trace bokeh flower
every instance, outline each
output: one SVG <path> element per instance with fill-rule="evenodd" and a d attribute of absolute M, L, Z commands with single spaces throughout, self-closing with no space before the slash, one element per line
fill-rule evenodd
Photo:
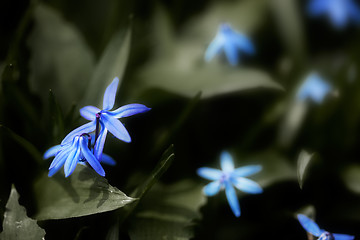
<path fill-rule="evenodd" d="M 300 87 L 297 92 L 297 99 L 301 101 L 303 101 L 307 99 L 310 99 L 317 103 L 322 103 L 327 94 L 332 91 L 332 86 L 318 74 L 316 73 L 310 73 L 306 78 Z"/>
<path fill-rule="evenodd" d="M 251 165 L 240 167 L 235 169 L 232 157 L 228 152 L 225 151 L 221 153 L 220 161 L 221 165 L 221 170 L 205 167 L 199 168 L 197 171 L 198 175 L 204 178 L 213 181 L 204 187 L 203 191 L 206 196 L 212 196 L 218 193 L 221 189 L 225 188 L 225 191 L 228 202 L 235 216 L 239 217 L 241 214 L 240 208 L 236 192 L 233 186 L 242 191 L 247 193 L 256 194 L 262 193 L 262 189 L 258 183 L 244 177 L 249 176 L 261 171 L 262 167 L 259 165 Z"/>
<path fill-rule="evenodd" d="M 252 55 L 256 52 L 253 44 L 251 40 L 247 36 L 242 33 L 236 31 L 227 23 L 225 23 L 220 25 L 218 32 L 214 39 L 210 44 L 207 49 L 205 53 L 205 61 L 209 61 L 223 49 L 228 60 L 230 64 L 234 66 L 238 64 L 239 60 L 240 51 Z"/>
<path fill-rule="evenodd" d="M 302 214 L 298 214 L 297 217 L 300 223 L 305 230 L 309 233 L 316 237 L 318 237 L 318 240 L 334 240 L 332 239 L 339 240 L 353 240 L 355 236 L 344 234 L 331 233 L 322 229 L 312 220 L 306 216 Z"/>
<path fill-rule="evenodd" d="M 308 5 L 308 12 L 310 16 L 317 17 L 321 15 L 327 15 L 332 25 L 338 29 L 344 28 L 347 24 L 351 22 L 360 23 L 360 9 L 358 5 L 352 0 L 311 0 Z"/>

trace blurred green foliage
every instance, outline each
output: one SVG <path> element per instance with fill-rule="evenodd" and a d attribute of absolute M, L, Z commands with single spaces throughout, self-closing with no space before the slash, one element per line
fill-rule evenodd
<path fill-rule="evenodd" d="M 360 189 L 359 145 L 360 141 L 360 44 L 359 28 L 352 26 L 340 31 L 333 29 L 326 19 L 309 19 L 305 10 L 307 1 L 293 0 L 204 0 L 134 1 L 112 0 L 101 1 L 35 0 L 4 1 L 0 11 L 0 213 L 5 239 L 18 239 L 6 219 L 9 209 L 28 221 L 29 217 L 38 220 L 37 224 L 46 232 L 45 239 L 306 239 L 306 234 L 293 216 L 309 205 L 318 223 L 329 231 L 346 233 L 360 236 Z M 65 179 L 61 172 L 52 178 L 46 176 L 50 162 L 41 160 L 42 153 L 51 146 L 58 144 L 74 128 L 85 122 L 78 113 L 79 108 L 88 105 L 101 106 L 102 96 L 106 87 L 116 75 L 121 82 L 116 101 L 120 105 L 137 102 L 153 108 L 148 113 L 123 120 L 132 138 L 132 143 L 117 142 L 109 136 L 104 151 L 118 161 L 115 167 L 105 167 L 106 179 L 99 176 L 90 169 L 79 165 L 71 177 Z M 264 170 L 253 178 L 265 189 L 262 195 L 239 194 L 242 216 L 235 219 L 228 205 L 224 193 L 208 198 L 202 195 L 201 188 L 207 183 L 196 175 L 196 169 L 203 166 L 219 168 L 219 153 L 227 149 L 234 158 L 236 166 L 251 164 L 262 164 Z M 230 67 L 222 55 L 206 64 L 203 59 L 206 48 L 216 34 L 218 27 L 221 22 L 229 22 L 235 28 L 251 36 L 256 47 L 256 56 L 241 59 L 240 67 Z M 320 71 L 336 89 L 321 105 L 296 103 L 295 98 L 296 91 L 306 75 L 313 70 Z M 39 227 L 25 225 L 22 229 L 40 232 Z M 18 203 L 16 193 L 13 183 L 21 196 Z M 27 215 L 19 204 L 26 208 Z M 31 239 L 39 239 L 40 234 Z"/>

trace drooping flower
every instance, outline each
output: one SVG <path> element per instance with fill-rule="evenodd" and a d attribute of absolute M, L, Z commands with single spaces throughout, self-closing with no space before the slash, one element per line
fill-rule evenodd
<path fill-rule="evenodd" d="M 101 165 L 99 161 L 90 150 L 91 144 L 90 136 L 87 134 L 81 134 L 73 138 L 71 142 L 70 141 L 63 145 L 58 145 L 51 148 L 44 154 L 44 157 L 49 157 L 55 155 L 55 157 L 52 162 L 49 168 L 49 172 L 48 176 L 51 177 L 64 165 L 65 178 L 72 174 L 75 169 L 77 164 L 80 162 L 86 161 L 100 176 L 105 176 L 105 172 Z"/>
<path fill-rule="evenodd" d="M 221 189 L 225 188 L 225 191 L 228 202 L 235 216 L 238 217 L 241 215 L 240 207 L 234 186 L 238 189 L 244 192 L 252 194 L 257 194 L 262 193 L 262 189 L 259 184 L 258 184 L 252 180 L 245 178 L 246 177 L 254 174 L 261 171 L 262 167 L 259 165 L 251 165 L 240 167 L 235 169 L 232 157 L 228 152 L 224 151 L 220 155 L 221 170 L 205 167 L 199 168 L 197 171 L 198 175 L 204 178 L 213 181 L 204 187 L 203 191 L 206 196 L 212 196 L 218 193 Z"/>
<path fill-rule="evenodd" d="M 239 52 L 241 51 L 247 54 L 252 55 L 255 53 L 255 49 L 251 40 L 244 34 L 236 31 L 227 23 L 225 23 L 220 25 L 218 32 L 214 39 L 210 44 L 207 49 L 205 53 L 205 61 L 209 61 L 223 49 L 226 56 L 230 64 L 234 66 L 238 64 L 239 60 Z"/>
<path fill-rule="evenodd" d="M 312 73 L 307 76 L 305 80 L 302 84 L 297 92 L 297 98 L 298 100 L 303 101 L 307 99 L 310 99 L 317 103 L 322 103 L 327 94 L 332 91 L 332 86 L 325 80 L 319 75 L 316 73 Z"/>
<path fill-rule="evenodd" d="M 318 240 L 353 240 L 355 236 L 344 234 L 331 233 L 319 228 L 319 226 L 312 220 L 306 216 L 302 214 L 298 214 L 297 217 L 300 223 L 305 230 L 309 233 L 316 237 L 318 237 Z"/>
<path fill-rule="evenodd" d="M 358 5 L 352 0 L 311 0 L 308 5 L 308 12 L 310 16 L 317 17 L 321 15 L 327 15 L 332 25 L 338 29 L 344 28 L 347 24 L 351 22 L 360 23 L 360 9 Z"/>
<path fill-rule="evenodd" d="M 61 144 L 61 145 L 65 144 L 71 140 L 74 136 L 78 135 L 83 132 L 87 132 L 100 131 L 95 135 L 99 134 L 95 140 L 94 153 L 97 159 L 101 160 L 105 141 L 108 131 L 114 135 L 117 138 L 125 142 L 131 142 L 131 138 L 128 132 L 122 123 L 117 119 L 149 111 L 151 109 L 142 104 L 130 104 L 122 106 L 115 110 L 110 111 L 114 106 L 117 88 L 119 80 L 116 76 L 112 82 L 106 89 L 103 100 L 103 110 L 93 106 L 86 106 L 80 109 L 81 116 L 90 121 L 92 121 L 74 130 L 65 137 Z"/>

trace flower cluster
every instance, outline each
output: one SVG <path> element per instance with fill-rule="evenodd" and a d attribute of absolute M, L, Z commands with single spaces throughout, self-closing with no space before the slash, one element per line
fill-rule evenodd
<path fill-rule="evenodd" d="M 128 132 L 122 123 L 118 119 L 149 111 L 151 109 L 141 104 L 131 104 L 125 105 L 115 110 L 110 111 L 114 105 L 119 79 L 116 77 L 106 89 L 103 100 L 103 110 L 93 106 L 87 106 L 80 109 L 80 114 L 86 119 L 92 121 L 77 128 L 68 134 L 63 140 L 60 145 L 57 145 L 47 150 L 43 157 L 46 159 L 55 156 L 49 168 L 49 176 L 53 176 L 63 165 L 66 178 L 73 173 L 78 163 L 88 163 L 99 175 L 104 176 L 105 172 L 100 163 L 101 162 L 111 165 L 115 165 L 115 161 L 109 156 L 103 153 L 104 144 L 108 132 L 112 133 L 117 138 L 125 142 L 131 142 L 131 138 Z"/>
<path fill-rule="evenodd" d="M 228 202 L 235 216 L 239 217 L 241 213 L 239 204 L 235 190 L 233 186 L 242 191 L 248 193 L 253 194 L 257 194 L 262 193 L 262 189 L 258 183 L 244 177 L 249 176 L 261 171 L 262 167 L 259 165 L 251 165 L 240 167 L 235 169 L 232 157 L 228 152 L 222 152 L 220 159 L 221 166 L 221 170 L 205 167 L 199 168 L 197 171 L 198 175 L 209 180 L 213 181 L 204 187 L 204 194 L 208 196 L 212 196 L 218 193 L 221 189 L 225 188 L 225 191 Z"/>

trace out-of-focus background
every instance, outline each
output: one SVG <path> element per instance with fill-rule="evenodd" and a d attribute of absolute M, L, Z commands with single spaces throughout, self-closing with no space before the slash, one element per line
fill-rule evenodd
<path fill-rule="evenodd" d="M 321 228 L 331 232 L 360 236 L 360 76 L 360 26 L 354 12 L 343 10 L 347 21 L 342 25 L 334 24 L 334 15 L 328 12 L 313 16 L 309 11 L 310 0 L 212 0 L 127 1 L 119 0 L 93 1 L 45 0 L 24 1 L 2 0 L 0 10 L 0 217 L 7 229 L 7 239 L 20 239 L 22 231 L 29 233 L 28 239 L 39 239 L 35 233 L 40 227 L 46 232 L 45 239 L 307 239 L 307 234 L 296 219 L 296 213 L 304 213 L 314 218 Z M 121 79 L 114 107 L 130 103 L 140 103 L 152 108 L 149 112 L 122 119 L 132 138 L 132 143 L 122 142 L 108 135 L 104 151 L 115 159 L 117 166 L 104 166 L 107 181 L 79 166 L 72 177 L 64 178 L 62 171 L 52 178 L 46 176 L 51 160 L 42 160 L 42 154 L 50 147 L 58 144 L 70 131 L 86 122 L 79 114 L 79 108 L 88 105 L 101 106 L 105 89 L 117 75 Z M 263 194 L 253 195 L 237 191 L 242 215 L 236 219 L 229 206 L 223 190 L 213 197 L 205 197 L 201 189 L 209 182 L 195 174 L 198 167 L 220 168 L 220 154 L 224 150 L 232 155 L 236 167 L 251 164 L 261 164 L 264 170 L 250 177 L 264 188 Z M 233 29 L 248 36 L 257 51 L 252 56 L 239 52 L 239 65 L 231 66 L 222 51 L 208 62 L 204 60 L 205 51 L 216 35 L 221 23 L 229 23 Z M 298 98 L 301 87 L 312 72 L 332 87 L 320 101 Z M 13 185 L 20 196 L 19 203 L 26 208 L 27 216 L 38 221 L 36 226 L 24 224 L 26 215 L 14 222 L 5 222 L 9 202 L 16 205 L 17 199 L 8 200 Z M 112 193 L 111 187 L 139 200 L 127 205 Z M 17 206 L 12 212 L 18 217 L 23 210 Z"/>

